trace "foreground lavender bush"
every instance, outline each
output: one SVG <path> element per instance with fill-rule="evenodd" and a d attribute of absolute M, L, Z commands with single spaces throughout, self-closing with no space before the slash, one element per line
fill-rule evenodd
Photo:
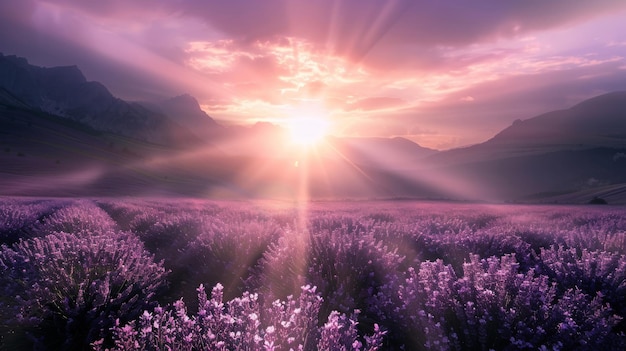
<path fill-rule="evenodd" d="M 619 313 L 622 318 L 626 317 L 626 256 L 603 251 L 594 251 L 570 249 L 552 247 L 541 251 L 541 264 L 539 268 L 543 273 L 557 282 L 560 289 L 579 289 L 592 296 L 598 295 L 602 297 L 602 300 L 609 303 L 613 310 Z M 626 333 L 626 324 L 623 319 L 620 325 L 620 330 Z"/>
<path fill-rule="evenodd" d="M 0 286 L 2 299 L 0 305 L 4 343 L 7 348 L 20 349 L 31 343 L 33 348 L 55 350 L 69 350 L 84 349 L 92 342 L 106 335 L 116 319 L 128 320 L 136 317 L 153 299 L 155 294 L 164 283 L 165 270 L 144 251 L 142 243 L 132 234 L 109 231 L 102 232 L 58 233 L 17 243 L 11 248 L 3 246 L 0 252 Z"/>
<path fill-rule="evenodd" d="M 485 260 L 473 254 L 470 261 L 463 265 L 463 276 L 457 277 L 453 268 L 439 260 L 435 262 L 423 262 L 417 270 L 410 268 L 405 275 L 389 282 L 372 301 L 378 309 L 384 324 L 393 323 L 398 334 L 391 336 L 398 345 L 404 345 L 413 350 L 477 350 L 522 349 L 579 350 L 618 349 L 624 346 L 624 338 L 615 337 L 611 330 L 620 320 L 602 300 L 600 296 L 590 296 L 577 289 L 568 289 L 561 296 L 557 295 L 556 284 L 550 283 L 548 276 L 538 275 L 531 271 L 520 273 L 518 264 L 514 256 L 506 255 L 499 259 L 494 257 Z"/>
<path fill-rule="evenodd" d="M 168 308 L 158 307 L 151 312 L 145 311 L 139 319 L 123 326 L 118 323 L 114 329 L 115 345 L 111 350 L 306 350 L 363 350 L 374 351 L 380 347 L 385 333 L 376 327 L 374 334 L 366 336 L 361 341 L 356 330 L 356 319 L 336 312 L 331 313 L 326 323 L 318 329 L 318 317 L 322 298 L 315 293 L 315 288 L 304 286 L 298 299 L 289 296 L 285 301 L 275 300 L 268 309 L 261 308 L 257 294 L 245 293 L 241 296 L 225 303 L 223 299 L 223 287 L 219 284 L 213 288 L 211 299 L 208 299 L 203 286 L 198 287 L 198 313 L 190 317 L 184 304 L 181 299 Z M 96 350 L 103 350 L 101 341 L 94 343 Z"/>

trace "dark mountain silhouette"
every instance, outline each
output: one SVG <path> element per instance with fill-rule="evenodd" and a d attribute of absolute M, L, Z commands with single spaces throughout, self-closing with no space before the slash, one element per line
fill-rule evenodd
<path fill-rule="evenodd" d="M 224 132 L 224 128 L 220 125 L 202 110 L 197 100 L 192 96 L 188 94 L 185 94 L 155 102 L 141 102 L 142 105 L 151 110 L 162 113 L 181 125 L 190 130 L 201 139 L 210 140 L 221 136 Z"/>
<path fill-rule="evenodd" d="M 438 172 L 455 176 L 479 190 L 485 197 L 494 200 L 511 200 L 538 201 L 558 195 L 565 199 L 564 194 L 582 192 L 587 193 L 594 187 L 609 186 L 626 182 L 626 158 L 620 156 L 626 153 L 626 92 L 613 92 L 586 100 L 568 109 L 550 112 L 530 119 L 517 121 L 487 141 L 474 146 L 441 152 L 428 157 L 425 162 Z"/>
<path fill-rule="evenodd" d="M 7 106 L 11 106 L 18 107 L 24 109 L 30 109 L 30 106 L 21 99 L 13 94 L 13 93 L 5 89 L 0 87 L 0 103 Z"/>
<path fill-rule="evenodd" d="M 449 165 L 540 154 L 551 152 L 570 150 L 581 150 L 602 147 L 613 147 L 617 148 L 626 147 L 626 92 L 614 92 L 595 97 L 584 101 L 568 109 L 555 111 L 525 120 L 518 120 L 486 142 L 468 147 L 441 152 L 429 158 L 430 163 L 436 165 Z"/>
<path fill-rule="evenodd" d="M 574 147 L 623 146 L 626 140 L 626 92 L 615 92 L 595 97 L 584 101 L 569 109 L 551 112 L 523 121 L 517 121 L 485 143 L 489 145 L 510 145 L 519 144 L 524 145 L 530 142 L 535 145 L 540 145 L 564 147 Z"/>
<path fill-rule="evenodd" d="M 48 68 L 31 65 L 26 59 L 13 56 L 0 55 L 0 87 L 4 92 L 2 96 L 4 102 L 62 117 L 85 124 L 97 130 L 110 132 L 150 142 L 165 144 L 186 144 L 197 140 L 190 131 L 163 115 L 154 112 L 136 103 L 130 103 L 115 97 L 100 82 L 88 82 L 77 66 L 55 67 Z"/>
<path fill-rule="evenodd" d="M 354 138 L 341 138 L 329 137 L 328 141 L 336 151 L 351 161 L 360 165 L 390 169 L 406 169 L 411 167 L 425 157 L 436 154 L 439 151 L 423 147 L 407 139 L 399 137 L 391 138 L 362 137 Z"/>
<path fill-rule="evenodd" d="M 113 133 L 100 131 L 79 122 L 40 111 L 20 108 L 0 102 L 0 195 L 65 196 L 91 196 L 181 194 L 192 194 L 210 185 L 207 181 L 173 166 L 163 167 L 153 167 L 154 162 L 161 160 L 172 163 L 180 155 L 181 149 L 147 142 Z"/>

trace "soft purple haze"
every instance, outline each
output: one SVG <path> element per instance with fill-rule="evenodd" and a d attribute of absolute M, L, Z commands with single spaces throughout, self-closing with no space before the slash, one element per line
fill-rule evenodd
<path fill-rule="evenodd" d="M 626 88 L 626 2 L 619 0 L 579 1 L 560 0 L 552 1 L 392 1 L 287 1 L 163 1 L 65 1 L 7 0 L 0 2 L 0 52 L 27 57 L 34 65 L 78 65 L 88 79 L 102 82 L 121 98 L 143 100 L 189 93 L 197 97 L 205 110 L 216 119 L 230 123 L 272 122 L 281 124 L 303 114 L 324 115 L 332 121 L 331 134 L 351 136 L 405 136 L 425 146 L 441 149 L 482 142 L 518 118 L 528 118 L 548 110 L 564 108 L 589 97 Z"/>

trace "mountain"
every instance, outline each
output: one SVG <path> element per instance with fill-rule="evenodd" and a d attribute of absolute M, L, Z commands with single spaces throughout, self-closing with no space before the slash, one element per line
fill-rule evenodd
<path fill-rule="evenodd" d="M 569 193 L 587 192 L 595 187 L 626 183 L 626 158 L 619 156 L 626 153 L 626 92 L 613 92 L 586 100 L 568 109 L 550 112 L 527 120 L 518 120 L 485 142 L 469 147 L 441 152 L 426 158 L 422 164 L 427 164 L 430 172 L 454 176 L 455 181 L 462 181 L 487 199 L 499 201 L 506 200 L 542 201 L 541 199 Z"/>
<path fill-rule="evenodd" d="M 221 136 L 224 132 L 224 128 L 220 125 L 202 110 L 197 100 L 192 96 L 188 94 L 185 94 L 167 99 L 154 102 L 141 102 L 140 104 L 151 110 L 155 111 L 167 116 L 177 123 L 192 131 L 197 136 L 202 139 L 212 139 Z"/>
<path fill-rule="evenodd" d="M 88 81 L 76 66 L 46 68 L 31 65 L 25 58 L 0 55 L 0 165 L 0 194 L 11 195 L 89 196 L 94 195 L 197 195 L 219 186 L 233 176 L 233 172 L 219 167 L 194 168 L 188 164 L 207 164 L 223 156 L 221 152 L 172 118 L 141 105 L 116 98 L 101 83 Z"/>
<path fill-rule="evenodd" d="M 518 120 L 485 142 L 473 146 L 445 151 L 428 158 L 430 165 L 449 165 L 478 162 L 570 150 L 582 150 L 600 147 L 613 147 L 617 148 L 626 147 L 626 92 L 613 92 L 586 100 L 568 109 L 550 112 L 525 120 Z"/>
<path fill-rule="evenodd" d="M 48 68 L 31 65 L 25 58 L 0 55 L 0 99 L 10 105 L 33 109 L 79 122 L 101 131 L 110 132 L 146 141 L 163 144 L 187 144 L 197 139 L 189 130 L 165 116 L 154 112 L 136 103 L 130 103 L 115 97 L 101 83 L 88 81 L 76 66 L 54 67 Z"/>
<path fill-rule="evenodd" d="M 329 137 L 328 141 L 337 152 L 347 159 L 356 164 L 366 166 L 392 170 L 395 169 L 405 169 L 418 162 L 425 157 L 436 154 L 439 151 L 423 147 L 407 139 L 399 137 L 391 138 L 362 137 L 356 138 L 351 138 L 347 137 L 341 138 Z"/>
<path fill-rule="evenodd" d="M 583 148 L 606 146 L 623 146 L 626 140 L 626 92 L 613 92 L 586 100 L 569 109 L 551 112 L 523 121 L 518 120 L 485 143 L 492 146 L 523 145 L 531 144 L 535 145 L 560 147 Z"/>
<path fill-rule="evenodd" d="M 17 107 L 25 109 L 29 109 L 30 107 L 29 105 L 9 91 L 5 89 L 0 87 L 0 104 Z"/>
<path fill-rule="evenodd" d="M 81 123 L 44 112 L 30 109 L 25 109 L 0 102 L 0 186 L 0 195 L 58 196 L 97 196 L 177 194 L 193 194 L 213 184 L 204 179 L 171 166 L 167 167 L 154 167 L 155 162 L 162 160 L 173 165 L 180 156 L 180 149 L 143 141 L 113 133 L 100 131 Z"/>

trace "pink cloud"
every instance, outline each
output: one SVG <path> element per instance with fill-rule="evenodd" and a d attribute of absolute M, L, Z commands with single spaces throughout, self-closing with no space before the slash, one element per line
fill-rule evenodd
<path fill-rule="evenodd" d="M 379 110 L 391 108 L 397 108 L 402 106 L 406 104 L 404 100 L 399 98 L 385 97 L 372 97 L 358 100 L 352 103 L 347 104 L 345 108 L 348 111 L 356 110 L 367 111 Z"/>

